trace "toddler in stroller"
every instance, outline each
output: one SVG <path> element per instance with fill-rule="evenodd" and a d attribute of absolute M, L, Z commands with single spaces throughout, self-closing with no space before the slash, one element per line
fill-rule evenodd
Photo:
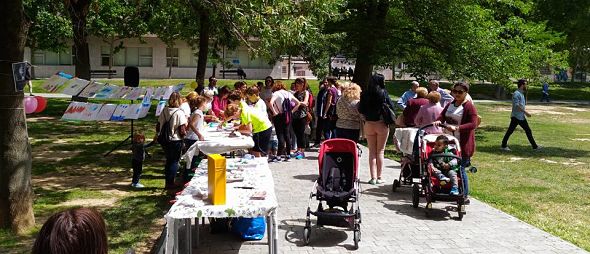
<path fill-rule="evenodd" d="M 459 195 L 458 183 L 457 176 L 457 172 L 459 169 L 459 165 L 457 159 L 452 157 L 438 157 L 432 160 L 433 173 L 440 181 L 442 185 L 447 184 L 445 183 L 450 182 L 452 187 L 449 194 L 454 196 Z M 453 155 L 456 153 L 455 149 L 448 146 L 449 140 L 445 135 L 441 135 L 437 137 L 434 145 L 432 155 L 441 154 Z"/>

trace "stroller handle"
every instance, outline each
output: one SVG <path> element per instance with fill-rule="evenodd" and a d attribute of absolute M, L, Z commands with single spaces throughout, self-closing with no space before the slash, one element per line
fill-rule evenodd
<path fill-rule="evenodd" d="M 431 127 L 435 125 L 432 123 L 430 124 L 428 124 L 423 126 L 418 129 L 418 133 L 419 133 L 425 129 Z M 439 127 L 446 128 L 447 126 L 447 125 L 443 123 L 442 123 L 438 125 L 441 126 Z"/>
<path fill-rule="evenodd" d="M 428 160 L 431 161 L 434 159 L 439 158 L 452 158 L 457 159 L 460 163 L 462 160 L 462 158 L 458 156 L 450 154 L 434 154 L 429 157 Z"/>

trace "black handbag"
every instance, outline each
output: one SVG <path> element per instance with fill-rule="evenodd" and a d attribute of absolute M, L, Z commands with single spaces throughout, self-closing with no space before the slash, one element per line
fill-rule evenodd
<path fill-rule="evenodd" d="M 383 99 L 381 112 L 383 120 L 384 120 L 385 124 L 389 125 L 395 123 L 396 117 L 394 112 L 390 105 L 387 101 L 387 99 L 385 96 L 389 96 L 385 93 L 384 94 L 384 99 Z"/>

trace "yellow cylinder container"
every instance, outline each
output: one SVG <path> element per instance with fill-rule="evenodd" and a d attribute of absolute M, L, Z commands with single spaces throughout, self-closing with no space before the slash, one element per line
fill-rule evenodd
<path fill-rule="evenodd" d="M 210 201 L 213 205 L 224 205 L 226 202 L 226 158 L 218 154 L 212 154 L 208 156 L 208 197 Z"/>

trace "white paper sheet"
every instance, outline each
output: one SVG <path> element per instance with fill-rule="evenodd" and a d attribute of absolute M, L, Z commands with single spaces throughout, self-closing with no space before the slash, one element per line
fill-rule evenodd
<path fill-rule="evenodd" d="M 86 104 L 87 103 L 74 101 L 70 103 L 63 116 L 62 115 L 62 120 L 77 120 L 81 119 L 81 114 L 83 113 L 86 108 Z"/>
<path fill-rule="evenodd" d="M 95 94 L 95 98 L 98 99 L 106 99 L 110 98 L 115 91 L 118 90 L 118 86 L 110 84 L 105 84 L 103 88 L 101 89 Z"/>
<path fill-rule="evenodd" d="M 164 100 L 160 100 L 158 104 L 156 110 L 156 116 L 159 116 L 163 110 L 167 103 L 168 102 Z"/>
<path fill-rule="evenodd" d="M 99 113 L 97 114 L 96 119 L 98 121 L 109 121 L 117 107 L 117 105 L 115 104 L 104 104 L 101 109 Z"/>
<path fill-rule="evenodd" d="M 90 84 L 90 81 L 82 79 L 76 78 L 74 78 L 65 84 L 64 83 L 64 88 L 61 92 L 68 95 L 75 96 L 79 94 L 84 88 Z"/>
<path fill-rule="evenodd" d="M 125 118 L 126 119 L 131 119 L 135 120 L 138 119 L 141 112 L 141 104 L 130 104 L 128 108 L 126 110 L 123 115 Z"/>
<path fill-rule="evenodd" d="M 117 105 L 117 107 L 114 112 L 110 120 L 113 121 L 122 121 L 125 119 L 124 114 L 124 113 L 127 109 L 129 106 L 129 104 L 119 104 L 121 105 Z"/>
<path fill-rule="evenodd" d="M 56 75 L 53 75 L 43 83 L 42 88 L 46 90 L 51 93 L 55 92 L 63 85 L 68 81 L 70 80 L 59 75 L 55 74 Z"/>
<path fill-rule="evenodd" d="M 87 98 L 91 98 L 95 96 L 96 93 L 102 89 L 105 85 L 106 84 L 102 83 L 93 81 L 87 86 L 82 91 L 78 96 L 79 97 Z"/>

